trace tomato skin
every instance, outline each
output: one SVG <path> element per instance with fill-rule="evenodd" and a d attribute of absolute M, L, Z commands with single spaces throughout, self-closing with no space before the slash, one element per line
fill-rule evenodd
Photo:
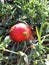
<path fill-rule="evenodd" d="M 11 39 L 11 40 L 19 42 L 29 39 L 29 38 L 31 35 L 31 30 L 29 26 L 30 25 L 27 25 L 23 23 L 19 23 L 11 27 L 9 34 L 9 35 Z"/>

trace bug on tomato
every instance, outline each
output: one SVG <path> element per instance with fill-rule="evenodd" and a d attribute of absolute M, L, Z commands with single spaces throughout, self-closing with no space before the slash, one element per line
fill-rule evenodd
<path fill-rule="evenodd" d="M 11 40 L 19 42 L 26 40 L 28 40 L 32 33 L 31 30 L 30 26 L 26 24 L 22 23 L 17 23 L 16 25 L 12 26 L 9 33 Z"/>

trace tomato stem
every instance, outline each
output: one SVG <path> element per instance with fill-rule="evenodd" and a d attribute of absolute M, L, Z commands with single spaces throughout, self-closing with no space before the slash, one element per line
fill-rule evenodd
<path fill-rule="evenodd" d="M 27 34 L 27 32 L 23 32 L 23 35 L 26 36 Z"/>

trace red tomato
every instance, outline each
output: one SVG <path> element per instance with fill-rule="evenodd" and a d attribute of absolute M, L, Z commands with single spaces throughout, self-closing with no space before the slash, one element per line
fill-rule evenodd
<path fill-rule="evenodd" d="M 31 35 L 31 30 L 29 25 L 23 23 L 19 23 L 17 24 L 12 27 L 11 28 L 9 34 L 11 39 L 14 41 L 20 42 L 25 40 L 29 39 L 29 38 Z"/>

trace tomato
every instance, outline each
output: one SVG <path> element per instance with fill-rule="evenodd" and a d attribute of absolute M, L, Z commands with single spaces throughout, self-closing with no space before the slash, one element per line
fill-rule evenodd
<path fill-rule="evenodd" d="M 29 38 L 31 35 L 31 29 L 29 25 L 22 23 L 17 23 L 16 25 L 12 26 L 10 30 L 9 35 L 11 39 L 11 40 L 19 42 L 29 39 Z"/>

